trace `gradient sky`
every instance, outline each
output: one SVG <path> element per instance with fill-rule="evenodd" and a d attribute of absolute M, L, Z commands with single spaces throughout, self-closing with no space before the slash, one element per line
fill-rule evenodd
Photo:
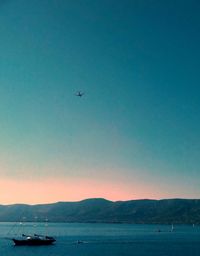
<path fill-rule="evenodd" d="M 200 2 L 196 0 L 171 0 L 167 1 L 157 0 L 35 0 L 0 0 L 0 204 L 18 203 L 40 203 L 79 200 L 90 197 L 104 197 L 111 200 L 122 200 L 142 198 L 170 198 L 175 197 L 200 198 L 200 77 L 199 73 L 200 61 Z M 73 95 L 78 90 L 86 91 L 84 97 L 80 98 Z"/>

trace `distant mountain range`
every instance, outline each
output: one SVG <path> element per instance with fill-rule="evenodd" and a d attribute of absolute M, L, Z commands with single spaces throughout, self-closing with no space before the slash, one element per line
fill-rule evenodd
<path fill-rule="evenodd" d="M 119 201 L 114 202 L 99 198 L 92 199 L 88 199 L 77 202 L 59 202 L 51 204 L 29 205 L 24 204 L 4 205 L 0 205 L 0 222 L 9 221 L 22 221 L 23 216 L 28 221 L 34 221 L 36 216 L 38 221 L 44 221 L 47 217 L 50 222 L 74 222 L 97 223 L 143 223 L 148 224 L 161 223 L 172 224 L 170 223 L 179 224 L 194 224 L 200 223 L 200 199 L 175 199 L 153 200 L 146 200 L 148 199 L 141 200 Z"/>

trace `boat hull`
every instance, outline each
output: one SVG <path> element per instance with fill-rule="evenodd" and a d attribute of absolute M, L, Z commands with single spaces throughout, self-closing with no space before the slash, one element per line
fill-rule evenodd
<path fill-rule="evenodd" d="M 48 245 L 52 245 L 55 241 L 55 239 L 12 239 L 15 245 L 18 246 L 35 246 Z"/>

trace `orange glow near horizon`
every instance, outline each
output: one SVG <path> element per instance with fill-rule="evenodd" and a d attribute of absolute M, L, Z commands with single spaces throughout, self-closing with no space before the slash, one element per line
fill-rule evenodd
<path fill-rule="evenodd" d="M 135 184 L 127 186 L 128 185 L 119 182 L 111 183 L 103 181 L 99 181 L 86 179 L 79 179 L 72 178 L 67 180 L 61 179 L 49 179 L 37 181 L 35 180 L 25 180 L 19 181 L 12 179 L 1 179 L 0 184 L 1 191 L 0 196 L 0 204 L 6 204 L 23 203 L 32 204 L 47 203 L 51 203 L 59 201 L 77 201 L 82 200 L 88 198 L 92 198 L 99 197 L 104 198 L 115 201 L 120 200 L 127 200 L 141 198 L 146 198 L 145 194 L 146 195 L 152 196 L 148 191 L 148 189 Z"/>
<path fill-rule="evenodd" d="M 10 204 L 22 203 L 29 204 L 39 204 L 52 203 L 60 201 L 78 201 L 89 198 L 103 198 L 114 201 L 122 200 L 123 201 L 127 200 L 142 199 L 153 199 L 170 198 L 171 194 L 167 192 L 162 194 L 162 189 L 158 186 L 155 191 L 155 186 L 151 186 L 141 182 L 137 181 L 134 183 L 127 183 L 118 181 L 112 182 L 101 180 L 85 179 L 71 178 L 55 179 L 51 178 L 43 180 L 23 180 L 19 181 L 14 179 L 9 179 L 5 178 L 0 180 L 0 203 L 5 205 Z M 177 194 L 173 197 L 182 197 Z"/>

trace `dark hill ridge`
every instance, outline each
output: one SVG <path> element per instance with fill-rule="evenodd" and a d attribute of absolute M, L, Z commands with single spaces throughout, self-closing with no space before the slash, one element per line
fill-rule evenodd
<path fill-rule="evenodd" d="M 118 201 L 114 202 L 99 198 L 92 199 L 88 199 L 77 202 L 60 202 L 49 204 L 28 205 L 24 204 L 4 205 L 0 205 L 0 221 L 20 221 L 24 215 L 27 221 L 34 221 L 34 217 L 37 216 L 39 221 L 44 221 L 46 217 L 50 222 L 88 222 L 101 223 L 99 222 L 108 223 L 145 223 L 149 224 L 158 223 L 174 223 L 187 224 L 200 223 L 200 199 L 175 199 L 153 200 L 144 199 L 142 200 Z"/>

